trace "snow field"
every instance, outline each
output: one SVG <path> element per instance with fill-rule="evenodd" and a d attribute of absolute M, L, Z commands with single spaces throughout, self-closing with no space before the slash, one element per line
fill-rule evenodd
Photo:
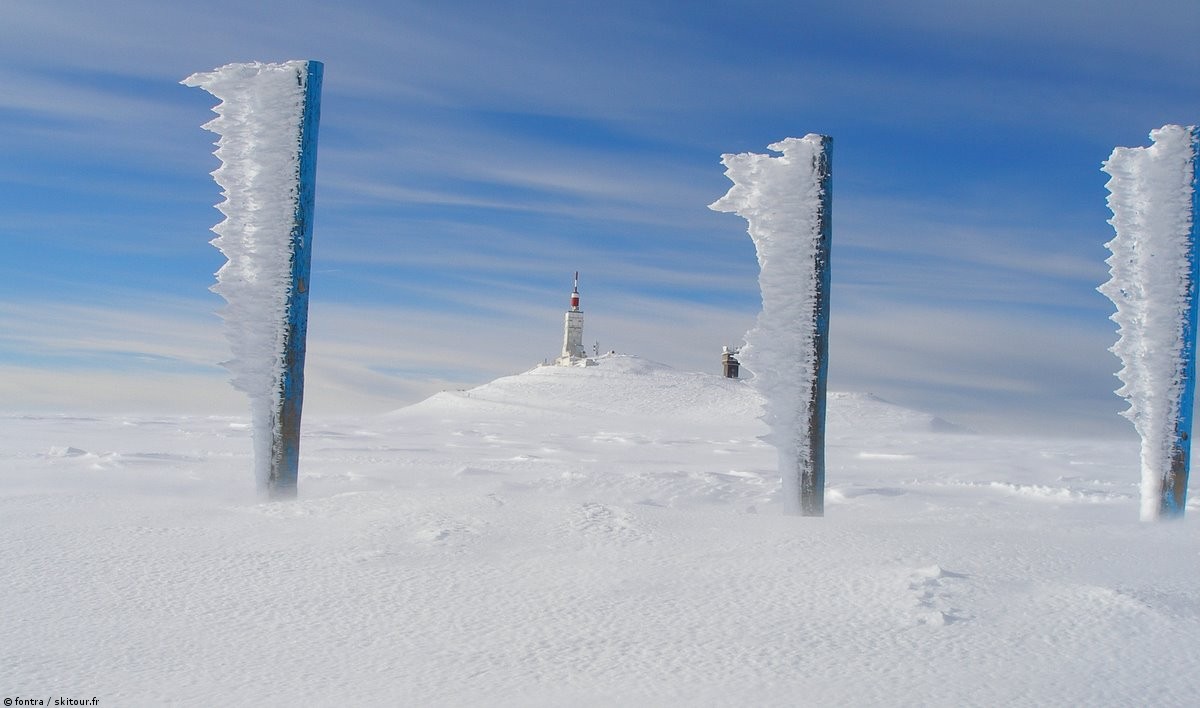
<path fill-rule="evenodd" d="M 96 695 L 110 704 L 273 705 L 375 701 L 403 705 L 1188 705 L 1200 686 L 1200 649 L 1200 554 L 1194 522 L 1144 525 L 1137 521 L 1137 446 L 1134 442 L 1006 439 L 949 430 L 948 423 L 859 394 L 831 395 L 828 506 L 823 520 L 783 516 L 773 449 L 761 442 L 760 396 L 744 382 L 680 372 L 631 357 L 609 357 L 588 368 L 544 367 L 464 392 L 448 392 L 381 418 L 317 422 L 305 428 L 299 501 L 257 503 L 247 423 L 228 419 L 8 418 L 0 429 L 0 565 L 21 570 L 0 594 L 0 683 L 12 696 L 39 690 Z"/>

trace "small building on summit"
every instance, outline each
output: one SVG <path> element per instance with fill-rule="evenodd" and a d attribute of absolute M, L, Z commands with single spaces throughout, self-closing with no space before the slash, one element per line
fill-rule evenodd
<path fill-rule="evenodd" d="M 723 375 L 727 378 L 739 379 L 740 367 L 740 363 L 736 357 L 740 352 L 739 348 L 726 346 L 723 348 L 722 357 Z"/>

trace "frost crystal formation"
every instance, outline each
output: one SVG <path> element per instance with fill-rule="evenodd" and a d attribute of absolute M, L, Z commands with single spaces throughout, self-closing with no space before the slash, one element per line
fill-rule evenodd
<path fill-rule="evenodd" d="M 189 77 L 181 83 L 208 91 L 221 101 L 213 110 L 219 116 L 202 127 L 219 135 L 215 154 L 222 164 L 212 174 L 225 200 L 216 206 L 226 217 L 212 229 L 218 235 L 212 242 L 229 260 L 218 270 L 212 290 L 223 297 L 227 303 L 221 312 L 233 357 L 224 364 L 231 373 L 233 386 L 250 396 L 257 476 L 261 484 L 269 473 L 274 412 L 279 409 L 287 332 L 287 310 L 291 273 L 292 231 L 299 200 L 299 156 L 307 61 L 279 63 L 235 63 Z"/>
<path fill-rule="evenodd" d="M 1144 520 L 1157 517 L 1164 478 L 1171 470 L 1173 449 L 1186 379 L 1190 344 L 1186 339 L 1194 282 L 1192 256 L 1192 222 L 1195 129 L 1171 125 L 1151 132 L 1151 147 L 1116 148 L 1102 168 L 1110 176 L 1108 204 L 1113 216 L 1109 221 L 1117 235 L 1106 245 L 1113 253 L 1107 260 L 1112 278 L 1098 289 L 1116 304 L 1116 312 L 1111 318 L 1118 326 L 1118 342 L 1111 348 L 1123 364 L 1117 375 L 1124 384 L 1116 391 L 1130 403 L 1122 414 L 1132 421 L 1141 438 L 1141 513 Z"/>
<path fill-rule="evenodd" d="M 727 177 L 734 183 L 726 195 L 709 206 L 712 210 L 735 213 L 747 220 L 760 268 L 761 311 L 738 360 L 754 374 L 754 384 L 765 398 L 764 420 L 771 430 L 765 439 L 778 449 L 785 502 L 791 504 L 799 497 L 799 479 L 787 471 L 796 469 L 799 461 L 811 458 L 809 432 L 816 381 L 816 325 L 820 282 L 814 264 L 820 246 L 822 189 L 818 167 L 823 137 L 811 134 L 803 138 L 789 138 L 768 146 L 780 156 L 749 153 L 722 155 Z"/>

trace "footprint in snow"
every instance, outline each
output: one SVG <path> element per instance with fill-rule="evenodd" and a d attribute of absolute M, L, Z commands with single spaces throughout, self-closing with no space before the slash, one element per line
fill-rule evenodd
<path fill-rule="evenodd" d="M 946 570 L 937 564 L 913 570 L 908 577 L 908 589 L 915 602 L 912 615 L 914 624 L 939 627 L 968 620 L 970 617 L 952 603 L 957 591 L 967 579 L 967 575 Z"/>
<path fill-rule="evenodd" d="M 438 516 L 429 518 L 424 525 L 412 532 L 411 537 L 414 542 L 425 544 L 437 544 L 450 543 L 454 545 L 460 545 L 470 540 L 476 540 L 481 533 L 478 524 L 449 517 Z"/>
<path fill-rule="evenodd" d="M 622 509 L 594 502 L 586 502 L 576 509 L 570 522 L 571 531 L 593 538 L 614 540 L 621 544 L 648 542 L 647 536 L 637 527 L 634 517 L 628 512 Z"/>

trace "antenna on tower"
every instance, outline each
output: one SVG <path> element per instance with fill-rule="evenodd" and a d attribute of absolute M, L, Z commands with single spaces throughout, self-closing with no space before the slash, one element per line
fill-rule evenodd
<path fill-rule="evenodd" d="M 557 361 L 558 365 L 565 366 L 590 365 L 587 355 L 587 351 L 582 342 L 583 328 L 583 312 L 579 309 L 580 299 L 578 288 L 578 271 L 575 271 L 573 288 L 570 298 L 570 309 L 566 312 L 562 354 Z"/>

